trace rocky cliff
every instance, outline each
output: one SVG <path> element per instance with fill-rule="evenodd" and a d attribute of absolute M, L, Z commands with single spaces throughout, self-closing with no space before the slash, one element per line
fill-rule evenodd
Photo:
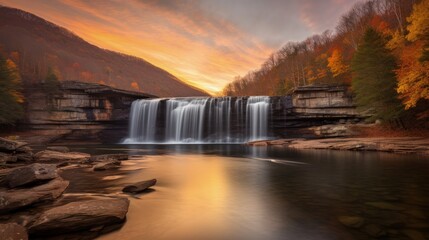
<path fill-rule="evenodd" d="M 27 97 L 26 116 L 26 121 L 21 125 L 33 130 L 52 130 L 57 131 L 62 138 L 68 140 L 87 140 L 103 142 L 116 142 L 126 135 L 128 123 L 128 116 L 131 103 L 135 100 L 144 98 L 155 97 L 151 95 L 135 92 L 122 90 L 99 84 L 85 83 L 73 81 L 67 81 L 61 83 L 58 93 L 49 96 L 42 86 L 32 86 L 27 88 L 26 99 Z"/>
<path fill-rule="evenodd" d="M 273 97 L 272 102 L 272 130 L 276 135 L 287 136 L 299 136 L 314 135 L 318 130 L 316 127 L 324 125 L 335 125 L 339 124 L 359 122 L 366 117 L 361 115 L 357 112 L 352 96 L 348 91 L 347 87 L 343 86 L 310 86 L 302 86 L 294 90 L 293 94 L 286 96 Z"/>

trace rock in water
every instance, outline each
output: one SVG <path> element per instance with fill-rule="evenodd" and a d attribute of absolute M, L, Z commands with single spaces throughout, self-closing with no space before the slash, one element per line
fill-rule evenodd
<path fill-rule="evenodd" d="M 20 186 L 28 184 L 33 184 L 42 181 L 53 179 L 58 177 L 56 165 L 54 164 L 41 164 L 35 163 L 37 164 L 32 164 L 27 166 L 21 167 L 15 169 L 6 176 L 5 182 L 10 188 L 14 188 Z"/>
<path fill-rule="evenodd" d="M 0 138 L 0 152 L 12 152 L 19 148 L 24 146 L 28 144 L 24 142 L 22 142 L 14 141 L 3 138 Z"/>
<path fill-rule="evenodd" d="M 0 224 L 0 239 L 5 240 L 28 240 L 28 237 L 26 229 L 22 226 L 15 223 L 8 223 L 6 224 Z"/>
<path fill-rule="evenodd" d="M 141 192 L 149 188 L 150 187 L 155 185 L 157 181 L 156 179 L 151 179 L 151 180 L 139 182 L 128 186 L 124 187 L 122 191 L 125 192 L 132 193 L 136 193 Z"/>
<path fill-rule="evenodd" d="M 59 177 L 45 184 L 29 189 L 10 190 L 8 191 L 0 192 L 0 213 L 8 212 L 40 202 L 53 200 L 59 197 L 65 190 L 68 186 L 69 182 L 62 179 Z"/>
<path fill-rule="evenodd" d="M 38 161 L 78 161 L 76 162 L 83 161 L 87 161 L 90 159 L 90 155 L 85 153 L 74 152 L 70 152 L 66 153 L 54 151 L 46 150 L 34 154 L 34 158 Z"/>
<path fill-rule="evenodd" d="M 91 229 L 96 227 L 100 227 L 102 228 L 109 225 L 121 223 L 125 220 L 126 214 L 128 212 L 129 200 L 125 198 L 108 198 L 104 199 L 90 200 L 69 203 L 64 205 L 47 210 L 29 227 L 29 232 L 31 236 L 46 236 L 61 233 L 68 233 Z"/>
<path fill-rule="evenodd" d="M 45 149 L 52 151 L 56 151 L 59 152 L 66 153 L 70 151 L 68 147 L 62 146 L 49 146 Z"/>
<path fill-rule="evenodd" d="M 108 160 L 110 161 L 103 162 L 96 164 L 93 168 L 94 171 L 101 171 L 106 170 L 119 168 L 121 164 L 121 162 L 116 160 Z"/>

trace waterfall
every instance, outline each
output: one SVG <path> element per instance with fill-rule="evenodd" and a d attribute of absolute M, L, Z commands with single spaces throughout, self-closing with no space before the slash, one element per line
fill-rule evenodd
<path fill-rule="evenodd" d="M 202 141 L 203 137 L 204 116 L 206 105 L 208 98 L 200 98 L 198 99 L 171 99 L 167 100 L 166 115 L 167 128 L 166 129 L 166 137 L 167 141 L 180 142 L 198 142 Z"/>
<path fill-rule="evenodd" d="M 249 140 L 253 141 L 256 140 L 260 140 L 268 137 L 267 127 L 268 123 L 268 116 L 269 112 L 270 98 L 265 96 L 257 96 L 253 97 L 249 97 L 247 101 L 246 109 L 247 115 L 246 120 L 248 121 L 247 125 L 249 129 Z"/>
<path fill-rule="evenodd" d="M 254 97 L 228 97 L 210 98 L 206 97 L 141 100 L 134 101 L 131 107 L 129 131 L 129 136 L 123 143 L 241 143 L 252 140 L 265 139 L 269 138 L 268 123 L 271 106 L 270 101 L 270 97 L 262 96 L 256 96 Z"/>
<path fill-rule="evenodd" d="M 130 115 L 129 128 L 129 137 L 127 140 L 130 142 L 155 142 L 155 136 L 157 124 L 157 120 L 158 108 L 161 99 L 155 99 L 151 100 L 137 100 L 132 103 Z"/>

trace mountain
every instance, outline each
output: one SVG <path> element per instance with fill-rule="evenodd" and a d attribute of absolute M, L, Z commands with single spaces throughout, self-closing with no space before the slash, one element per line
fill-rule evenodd
<path fill-rule="evenodd" d="M 203 91 L 190 86 L 186 84 L 168 72 L 151 64 L 143 59 L 100 48 L 87 42 L 70 31 L 32 14 L 18 9 L 0 6 L 0 51 L 6 54 L 18 65 L 25 84 L 30 85 L 38 84 L 44 78 L 50 68 L 59 73 L 60 80 L 76 80 L 84 82 L 100 83 L 126 90 L 136 90 L 161 97 L 182 96 L 207 96 L 208 94 Z"/>

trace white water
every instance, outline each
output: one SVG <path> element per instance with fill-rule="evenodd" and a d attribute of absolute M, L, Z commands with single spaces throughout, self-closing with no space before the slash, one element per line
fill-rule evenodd
<path fill-rule="evenodd" d="M 234 98 L 230 97 L 214 98 L 183 98 L 140 100 L 133 102 L 130 114 L 130 118 L 129 137 L 123 142 L 128 143 L 237 143 L 269 138 L 268 123 L 270 111 L 270 97 L 258 96 L 256 97 L 242 97 Z"/>

